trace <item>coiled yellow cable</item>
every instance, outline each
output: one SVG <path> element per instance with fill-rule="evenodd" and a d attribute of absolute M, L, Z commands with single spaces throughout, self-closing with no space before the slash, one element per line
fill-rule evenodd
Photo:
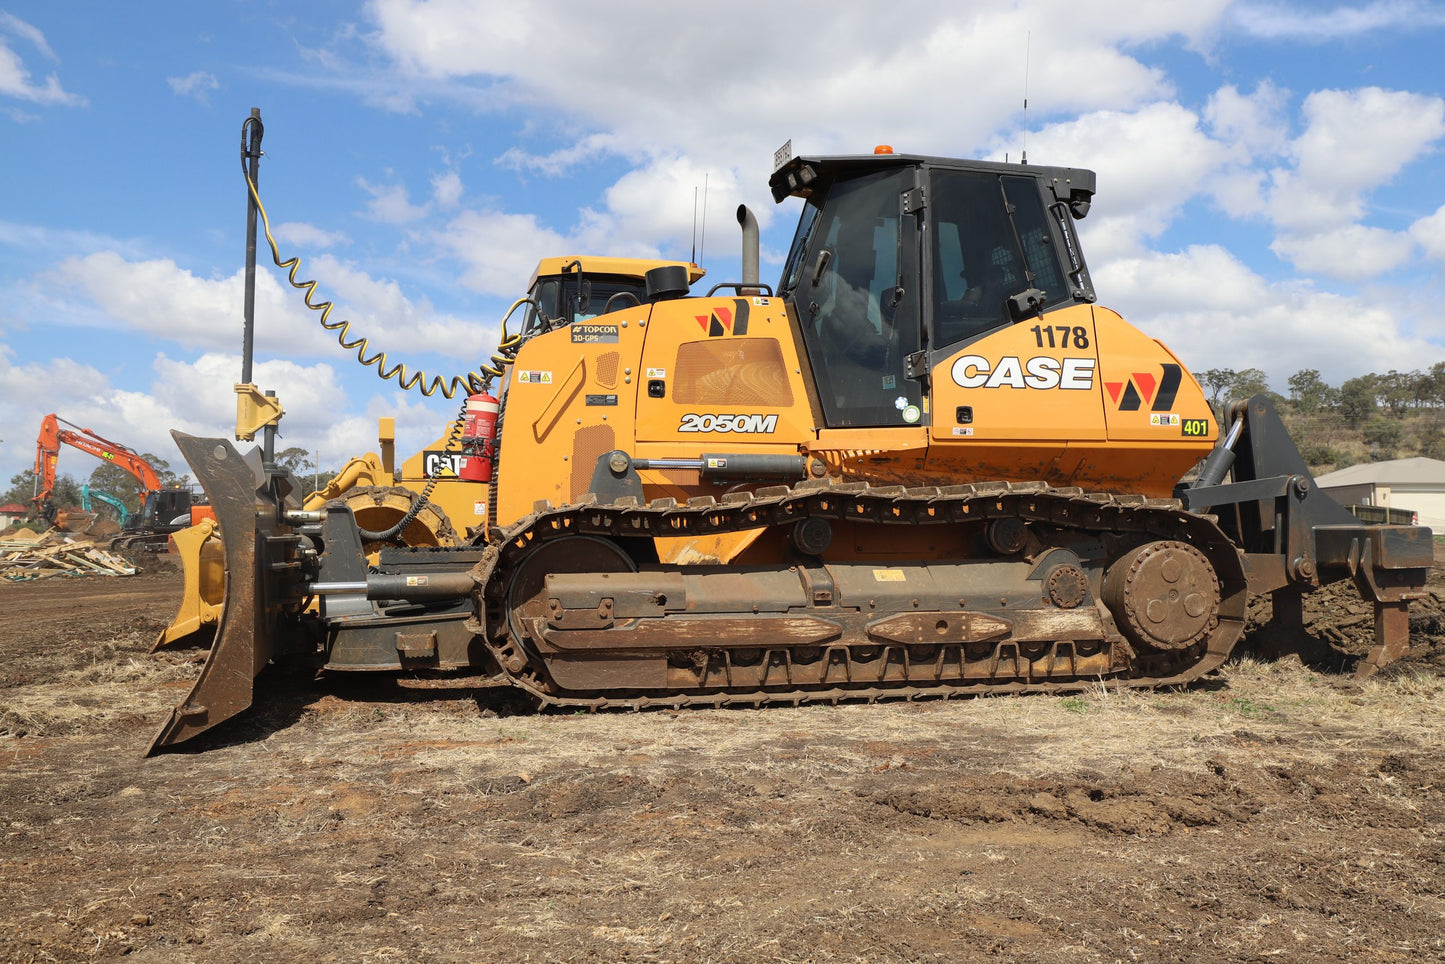
<path fill-rule="evenodd" d="M 332 322 L 328 320 L 333 307 L 330 301 L 313 303 L 312 298 L 318 283 L 314 280 L 297 281 L 296 277 L 300 264 L 299 255 L 283 261 L 269 225 L 269 219 L 256 186 L 245 166 L 243 158 L 242 169 L 250 195 L 260 215 L 262 226 L 276 266 L 287 271 L 287 280 L 292 287 L 305 292 L 304 301 L 307 308 L 321 312 L 319 323 L 328 330 L 336 331 L 338 343 L 345 350 L 356 349 L 357 359 L 364 366 L 376 368 L 378 377 L 384 380 L 395 380 L 404 392 L 419 386 L 423 396 L 430 397 L 439 391 L 446 399 L 453 399 L 459 390 L 472 394 L 487 391 L 493 378 L 500 377 L 504 368 L 513 363 L 515 352 L 523 340 L 522 334 L 509 336 L 506 329 L 507 321 L 520 305 L 531 303 L 527 298 L 517 299 L 503 316 L 500 341 L 488 364 L 479 365 L 477 371 L 446 379 L 419 371 L 408 373 L 405 363 L 398 363 L 388 368 L 386 354 L 379 351 L 367 358 L 369 340 L 363 336 L 347 341 L 351 323 L 346 320 Z"/>

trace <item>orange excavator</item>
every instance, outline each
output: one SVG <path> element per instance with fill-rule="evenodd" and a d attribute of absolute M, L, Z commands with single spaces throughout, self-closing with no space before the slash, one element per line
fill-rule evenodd
<path fill-rule="evenodd" d="M 102 437 L 90 429 L 75 425 L 51 413 L 43 417 L 38 437 L 34 472 L 36 491 L 32 499 L 41 517 L 51 524 L 57 524 L 61 515 L 53 500 L 60 446 L 66 444 L 116 465 L 137 479 L 140 484 L 141 511 L 131 517 L 122 533 L 111 541 L 110 548 L 121 550 L 163 548 L 169 534 L 191 524 L 192 508 L 200 505 L 193 492 L 184 488 L 164 488 L 155 469 L 131 448 Z"/>

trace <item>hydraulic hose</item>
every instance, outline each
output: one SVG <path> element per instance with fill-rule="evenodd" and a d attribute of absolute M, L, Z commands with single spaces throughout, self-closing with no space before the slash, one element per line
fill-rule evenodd
<path fill-rule="evenodd" d="M 262 127 L 257 110 L 242 125 L 242 170 L 254 209 L 247 212 L 250 221 L 258 214 L 274 263 L 287 272 L 287 281 L 292 287 L 302 291 L 306 308 L 320 312 L 319 321 L 323 328 L 337 332 L 337 341 L 343 349 L 356 351 L 357 360 L 365 367 L 374 367 L 380 379 L 395 381 L 404 391 L 418 388 L 427 398 L 439 392 L 447 399 L 453 399 L 460 392 L 475 394 L 488 391 L 493 381 L 512 363 L 526 336 L 523 332 L 508 335 L 507 323 L 518 307 L 527 304 L 537 308 L 536 302 L 525 297 L 515 300 L 502 318 L 499 344 L 489 361 L 462 375 L 444 379 L 421 371 L 409 372 L 404 362 L 389 366 L 386 354 L 380 351 L 369 355 L 369 339 L 363 336 L 349 338 L 352 326 L 348 320 L 330 321 L 333 303 L 329 301 L 312 302 L 318 284 L 315 280 L 297 281 L 301 260 L 299 256 L 283 259 L 271 230 L 268 216 L 256 184 Z M 361 538 L 371 541 L 391 541 L 407 528 L 427 504 L 438 477 L 433 475 L 427 482 L 399 523 L 381 531 L 360 530 Z M 446 449 L 457 440 L 465 419 L 465 403 L 449 433 Z M 246 334 L 246 365 L 249 371 L 251 334 L 249 324 Z M 254 239 L 254 229 L 248 223 L 248 234 Z"/>
<path fill-rule="evenodd" d="M 356 351 L 357 360 L 364 366 L 376 368 L 377 375 L 384 380 L 395 380 L 404 391 L 419 387 L 425 397 L 438 393 L 451 400 L 460 392 L 471 394 L 486 390 L 492 378 L 499 377 L 506 366 L 510 365 L 523 335 L 507 335 L 506 322 L 519 305 L 531 302 L 525 298 L 516 300 L 503 318 L 500 343 L 489 362 L 466 374 L 445 379 L 422 371 L 409 372 L 404 362 L 389 366 L 386 353 L 379 351 L 369 355 L 369 339 L 363 336 L 350 337 L 351 321 L 329 321 L 334 304 L 329 301 L 312 302 L 318 284 L 315 280 L 297 281 L 301 260 L 298 255 L 283 260 L 270 227 L 269 220 L 243 149 L 242 170 L 276 266 L 287 271 L 287 281 L 292 287 L 304 292 L 304 304 L 311 310 L 321 312 L 319 322 L 327 330 L 337 332 L 337 341 L 343 349 Z M 248 119 L 242 133 L 243 143 L 252 120 Z"/>

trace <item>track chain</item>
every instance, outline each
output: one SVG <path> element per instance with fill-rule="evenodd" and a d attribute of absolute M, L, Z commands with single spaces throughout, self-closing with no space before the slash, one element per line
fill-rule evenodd
<path fill-rule="evenodd" d="M 1092 492 L 1075 487 L 1053 487 L 1041 482 L 1017 483 L 1000 482 L 940 487 L 874 486 L 866 482 L 812 481 L 688 500 L 684 504 L 668 497 L 645 503 L 630 498 L 602 505 L 592 496 L 563 508 L 540 502 L 533 512 L 499 534 L 470 573 L 476 585 L 477 611 L 466 627 L 486 640 L 508 679 L 545 705 L 574 708 L 796 705 L 805 703 L 1077 691 L 1095 682 L 964 682 L 935 686 L 906 685 L 812 688 L 742 692 L 559 692 L 539 659 L 509 634 L 507 616 L 508 578 L 528 552 L 552 539 L 583 535 L 623 538 L 679 537 L 788 525 L 810 517 L 907 526 L 984 522 L 1003 517 L 1088 533 L 1113 533 L 1182 541 L 1199 548 L 1211 562 L 1222 583 L 1220 620 L 1203 657 L 1164 676 L 1117 678 L 1124 685 L 1143 688 L 1187 683 L 1222 665 L 1243 630 L 1247 592 L 1240 554 L 1211 516 L 1186 512 L 1177 500 Z"/>

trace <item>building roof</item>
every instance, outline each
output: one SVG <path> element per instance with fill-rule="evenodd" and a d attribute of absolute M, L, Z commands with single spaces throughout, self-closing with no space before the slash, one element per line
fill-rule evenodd
<path fill-rule="evenodd" d="M 1317 477 L 1315 482 L 1323 488 L 1365 484 L 1436 486 L 1445 487 L 1445 461 L 1421 457 L 1358 464 Z"/>
<path fill-rule="evenodd" d="M 0 506 L 0 513 L 7 514 L 24 514 L 28 512 L 27 508 L 16 503 Z"/>

